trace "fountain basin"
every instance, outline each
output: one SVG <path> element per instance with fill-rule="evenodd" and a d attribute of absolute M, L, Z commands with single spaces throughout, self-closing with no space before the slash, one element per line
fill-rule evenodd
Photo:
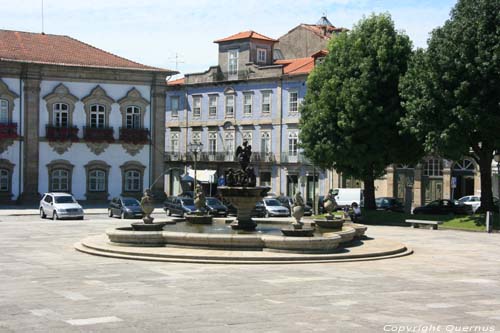
<path fill-rule="evenodd" d="M 152 223 L 137 222 L 135 223 L 131 223 L 133 230 L 138 231 L 161 231 L 167 223 L 166 222 Z"/>
<path fill-rule="evenodd" d="M 342 219 L 314 219 L 314 223 L 318 226 L 322 228 L 333 229 L 342 229 L 344 222 Z"/>
<path fill-rule="evenodd" d="M 212 224 L 213 220 L 213 217 L 209 215 L 202 215 L 190 214 L 186 214 L 185 216 L 185 220 L 190 223 L 195 224 Z"/>

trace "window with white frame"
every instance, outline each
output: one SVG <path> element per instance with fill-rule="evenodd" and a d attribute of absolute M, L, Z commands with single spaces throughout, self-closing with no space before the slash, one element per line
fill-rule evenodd
<path fill-rule="evenodd" d="M 176 132 L 177 133 L 171 133 L 170 136 L 170 147 L 172 152 L 179 152 L 179 142 L 180 134 Z"/>
<path fill-rule="evenodd" d="M 192 136 L 192 143 L 197 143 L 197 144 L 201 143 L 202 139 L 201 141 L 201 132 L 199 131 L 193 131 Z"/>
<path fill-rule="evenodd" d="M 224 133 L 224 151 L 229 154 L 233 154 L 235 150 L 234 137 L 234 131 L 229 131 Z"/>
<path fill-rule="evenodd" d="M 105 105 L 95 104 L 90 106 L 90 127 L 93 128 L 104 128 L 105 126 L 105 114 L 106 116 Z"/>
<path fill-rule="evenodd" d="M 427 160 L 424 164 L 424 166 L 423 170 L 424 176 L 442 176 L 443 174 L 443 164 L 441 159 L 436 158 L 432 158 Z"/>
<path fill-rule="evenodd" d="M 242 136 L 243 142 L 247 141 L 248 145 L 252 145 L 252 131 L 243 131 Z"/>
<path fill-rule="evenodd" d="M 238 50 L 229 50 L 228 53 L 228 74 L 231 75 L 236 75 L 238 71 Z"/>
<path fill-rule="evenodd" d="M 298 132 L 294 131 L 293 132 L 289 132 L 288 137 L 288 150 L 289 156 L 297 156 L 298 152 Z"/>
<path fill-rule="evenodd" d="M 244 115 L 251 115 L 252 113 L 252 102 L 253 98 L 252 97 L 252 93 L 247 92 L 249 93 L 243 93 L 243 111 Z"/>
<path fill-rule="evenodd" d="M 257 63 L 266 63 L 267 57 L 267 50 L 262 48 L 257 48 Z"/>
<path fill-rule="evenodd" d="M 200 117 L 201 115 L 201 96 L 193 96 L 193 117 Z"/>
<path fill-rule="evenodd" d="M 209 117 L 216 117 L 217 115 L 217 110 L 218 96 L 216 95 L 209 95 Z"/>
<path fill-rule="evenodd" d="M 105 191 L 106 187 L 106 172 L 102 170 L 97 169 L 95 170 L 91 170 L 88 175 L 89 179 L 89 191 L 94 192 L 101 192 Z"/>
<path fill-rule="evenodd" d="M 0 99 L 0 123 L 7 123 L 9 119 L 9 103 L 8 101 L 4 99 Z"/>
<path fill-rule="evenodd" d="M 9 190 L 9 170 L 5 169 L 0 169 L 0 192 L 8 192 Z"/>
<path fill-rule="evenodd" d="M 260 144 L 261 153 L 262 153 L 266 154 L 271 152 L 271 132 L 269 131 L 265 131 L 261 133 L 261 146 Z"/>
<path fill-rule="evenodd" d="M 208 133 L 208 152 L 211 153 L 215 153 L 217 150 L 217 132 L 213 131 Z"/>
<path fill-rule="evenodd" d="M 171 108 L 171 117 L 175 118 L 178 117 L 179 107 L 180 103 L 180 99 L 179 96 L 173 96 L 170 98 Z"/>
<path fill-rule="evenodd" d="M 298 92 L 296 91 L 290 91 L 289 94 L 289 111 L 290 113 L 294 113 L 298 112 Z"/>
<path fill-rule="evenodd" d="M 136 170 L 130 170 L 125 172 L 125 191 L 128 192 L 137 192 L 141 191 L 141 185 L 140 183 L 141 179 L 141 175 L 140 171 Z"/>
<path fill-rule="evenodd" d="M 67 104 L 63 103 L 55 103 L 53 106 L 53 125 L 57 127 L 68 127 L 69 125 L 69 108 Z"/>
<path fill-rule="evenodd" d="M 135 106 L 128 106 L 126 110 L 126 128 L 141 128 L 141 111 L 139 107 Z"/>
<path fill-rule="evenodd" d="M 51 191 L 56 192 L 65 192 L 69 191 L 69 173 L 67 170 L 61 169 L 57 169 L 53 171 L 52 170 L 51 178 L 52 176 L 51 183 Z"/>
<path fill-rule="evenodd" d="M 231 94 L 232 95 L 226 95 L 225 98 L 225 116 L 228 117 L 234 117 L 234 116 L 235 96 Z"/>
<path fill-rule="evenodd" d="M 262 91 L 262 109 L 261 107 L 262 113 L 270 113 L 271 111 L 271 99 L 272 93 L 273 92 L 265 90 L 267 91 Z"/>

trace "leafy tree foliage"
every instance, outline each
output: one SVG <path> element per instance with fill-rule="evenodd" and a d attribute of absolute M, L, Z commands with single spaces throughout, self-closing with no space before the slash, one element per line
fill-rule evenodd
<path fill-rule="evenodd" d="M 451 12 L 451 18 L 441 27 L 434 30 L 428 43 L 428 50 L 418 50 L 411 59 L 408 71 L 401 83 L 401 93 L 407 113 L 402 123 L 405 128 L 422 140 L 428 153 L 434 152 L 450 159 L 457 160 L 471 155 L 479 165 L 481 174 L 481 204 L 483 209 L 492 209 L 491 168 L 493 151 L 500 148 L 500 0 L 460 0 Z"/>
<path fill-rule="evenodd" d="M 405 34 L 396 31 L 389 14 L 371 16 L 360 21 L 350 32 L 342 34 L 331 40 L 329 47 L 329 53 L 322 64 L 317 66 L 309 76 L 307 83 L 307 91 L 301 111 L 300 138 L 306 155 L 322 168 L 333 168 L 347 175 L 362 179 L 365 187 L 365 208 L 375 208 L 374 193 L 374 180 L 384 174 L 384 170 L 390 163 L 407 162 L 418 159 L 419 155 L 418 147 L 409 135 L 401 135 L 397 126 L 402 114 L 398 88 L 400 76 L 405 73 L 411 52 L 411 42 Z"/>

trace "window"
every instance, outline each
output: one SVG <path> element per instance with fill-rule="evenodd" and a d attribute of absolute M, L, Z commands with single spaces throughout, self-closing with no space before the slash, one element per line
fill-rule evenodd
<path fill-rule="evenodd" d="M 216 117 L 217 115 L 217 108 L 218 96 L 216 95 L 209 95 L 209 117 Z"/>
<path fill-rule="evenodd" d="M 172 153 L 173 152 L 179 152 L 179 133 L 171 133 L 170 138 L 171 140 L 170 144 Z"/>
<path fill-rule="evenodd" d="M 237 75 L 238 69 L 238 50 L 230 50 L 228 53 L 228 74 L 231 75 Z"/>
<path fill-rule="evenodd" d="M 106 172 L 102 170 L 93 170 L 89 172 L 89 191 L 96 192 L 100 192 L 105 191 L 106 187 Z"/>
<path fill-rule="evenodd" d="M 252 145 L 252 131 L 244 131 L 242 134 L 243 142 L 248 142 L 248 145 Z"/>
<path fill-rule="evenodd" d="M 141 128 L 141 115 L 140 108 L 136 106 L 128 106 L 126 110 L 126 128 Z"/>
<path fill-rule="evenodd" d="M 291 91 L 293 92 L 289 92 L 289 111 L 290 113 L 294 113 L 298 112 L 298 92 L 294 91 L 296 92 Z"/>
<path fill-rule="evenodd" d="M 266 186 L 270 187 L 271 185 L 271 172 L 261 172 L 260 175 L 260 186 Z"/>
<path fill-rule="evenodd" d="M 51 187 L 51 191 L 56 192 L 68 192 L 69 190 L 69 173 L 67 170 L 61 169 L 57 169 L 53 171 L 52 170 L 51 178 L 52 176 Z"/>
<path fill-rule="evenodd" d="M 208 149 L 209 153 L 215 153 L 217 150 L 217 132 L 209 132 L 208 137 Z"/>
<path fill-rule="evenodd" d="M 201 143 L 202 139 L 201 141 L 201 132 L 199 131 L 194 131 L 192 134 L 192 143 Z"/>
<path fill-rule="evenodd" d="M 440 159 L 433 158 L 428 160 L 427 160 L 424 165 L 424 176 L 442 176 L 443 174 L 443 167 L 442 160 Z"/>
<path fill-rule="evenodd" d="M 125 172 L 125 191 L 128 192 L 137 192 L 141 191 L 141 173 L 137 170 L 130 170 Z"/>
<path fill-rule="evenodd" d="M 224 148 L 225 152 L 232 154 L 233 154 L 235 150 L 234 147 L 234 132 L 232 131 L 228 132 L 226 132 L 224 136 Z"/>
<path fill-rule="evenodd" d="M 179 105 L 179 96 L 172 96 L 170 101 L 171 103 L 171 117 L 178 117 Z"/>
<path fill-rule="evenodd" d="M 9 108 L 8 110 L 9 105 L 8 101 L 4 99 L 0 99 L 0 123 L 7 123 L 9 119 Z"/>
<path fill-rule="evenodd" d="M 200 117 L 201 115 L 201 96 L 193 96 L 193 117 Z"/>
<path fill-rule="evenodd" d="M 298 148 L 298 133 L 296 132 L 290 132 L 288 135 L 288 150 L 289 156 L 297 156 Z"/>
<path fill-rule="evenodd" d="M 270 153 L 271 149 L 271 133 L 267 131 L 261 133 L 261 153 L 266 153 L 264 154 Z"/>
<path fill-rule="evenodd" d="M 54 121 L 53 125 L 57 127 L 68 127 L 69 123 L 68 118 L 68 105 L 64 103 L 55 103 L 53 106 L 53 116 Z"/>
<path fill-rule="evenodd" d="M 271 111 L 271 91 L 262 91 L 262 113 L 270 113 Z"/>
<path fill-rule="evenodd" d="M 257 62 L 260 63 L 266 63 L 267 59 L 267 53 L 266 49 L 257 48 Z"/>
<path fill-rule="evenodd" d="M 251 115 L 252 113 L 252 94 L 250 93 L 244 93 L 244 97 L 243 108 L 244 115 Z"/>
<path fill-rule="evenodd" d="M 225 97 L 226 101 L 225 116 L 228 117 L 234 117 L 234 95 L 226 95 Z"/>
<path fill-rule="evenodd" d="M 106 113 L 105 112 L 105 106 L 103 105 L 95 104 L 90 106 L 90 127 L 93 128 L 104 128 L 105 126 L 105 117 Z"/>
<path fill-rule="evenodd" d="M 10 190 L 9 187 L 9 170 L 4 169 L 0 169 L 0 192 L 7 192 Z"/>

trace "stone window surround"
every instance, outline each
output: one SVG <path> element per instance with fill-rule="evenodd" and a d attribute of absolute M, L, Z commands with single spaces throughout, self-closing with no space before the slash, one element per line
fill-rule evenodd
<path fill-rule="evenodd" d="M 297 89 L 291 89 L 289 90 L 288 91 L 288 108 L 289 114 L 295 115 L 298 114 L 299 110 L 300 101 L 299 98 L 299 94 Z M 296 99 L 296 111 L 292 111 L 291 108 L 291 98 L 292 94 L 296 94 L 297 98 Z"/>
<path fill-rule="evenodd" d="M 14 170 L 15 164 L 11 163 L 9 160 L 5 159 L 0 159 L 0 169 L 3 169 L 8 171 L 8 190 L 6 191 L 0 191 L 0 201 L 3 199 L 7 200 L 11 200 L 12 196 L 12 175 Z"/>
<path fill-rule="evenodd" d="M 105 125 L 103 126 L 108 126 L 109 122 L 109 115 L 111 111 L 112 104 L 116 101 L 109 96 L 108 96 L 105 90 L 99 85 L 98 85 L 91 90 L 90 94 L 81 99 L 84 104 L 84 108 L 86 115 L 86 124 L 90 127 L 91 110 L 91 106 L 96 105 L 103 105 L 105 108 Z"/>
<path fill-rule="evenodd" d="M 87 200 L 108 200 L 109 192 L 108 187 L 109 189 L 109 171 L 111 167 L 105 161 L 97 160 L 92 160 L 85 165 L 86 179 L 86 193 L 85 193 Z M 105 186 L 104 191 L 90 191 L 89 186 L 90 188 L 90 182 L 89 173 L 94 170 L 101 170 L 105 172 Z"/>
<path fill-rule="evenodd" d="M 192 100 L 192 117 L 196 119 L 201 118 L 203 110 L 202 106 L 203 102 L 203 95 L 199 94 L 195 94 L 191 96 Z M 195 114 L 195 102 L 196 100 L 199 101 L 199 113 Z"/>
<path fill-rule="evenodd" d="M 117 101 L 120 106 L 120 111 L 122 114 L 122 127 L 125 128 L 126 126 L 126 122 L 127 108 L 133 106 L 138 107 L 140 111 L 141 115 L 140 117 L 141 121 L 141 127 L 144 128 L 145 118 L 146 109 L 149 104 L 149 101 L 142 97 L 141 93 L 135 88 L 130 89 L 125 96 Z"/>
<path fill-rule="evenodd" d="M 173 118 L 177 118 L 179 117 L 180 103 L 180 96 L 170 96 L 170 105 L 171 117 Z M 177 100 L 177 107 L 175 110 L 173 106 L 174 106 L 173 100 Z"/>
<path fill-rule="evenodd" d="M 253 103 L 254 97 L 253 99 L 254 91 L 244 91 L 243 94 L 243 115 L 244 117 L 248 117 L 252 116 L 253 112 Z M 250 111 L 249 113 L 245 112 L 245 106 L 248 104 L 245 104 L 245 98 L 248 96 L 250 96 Z"/>
<path fill-rule="evenodd" d="M 218 107 L 219 94 L 215 93 L 211 94 L 208 94 L 209 98 L 208 103 L 208 116 L 211 118 L 215 118 L 217 117 Z M 215 105 L 213 106 L 210 105 L 211 98 L 215 98 Z M 210 109 L 214 107 L 215 107 L 215 113 L 212 113 Z"/>
<path fill-rule="evenodd" d="M 122 178 L 122 196 L 140 197 L 143 191 L 144 173 L 146 166 L 137 161 L 128 161 L 120 166 Z M 138 171 L 140 174 L 140 187 L 138 191 L 126 191 L 125 187 L 126 185 L 126 173 L 129 171 Z"/>
<path fill-rule="evenodd" d="M 297 156 L 298 154 L 298 145 L 299 143 L 298 130 L 294 129 L 295 130 L 289 130 L 288 133 L 288 152 L 289 156 Z M 291 149 L 289 148 L 293 148 L 293 152 Z"/>
<path fill-rule="evenodd" d="M 64 84 L 60 83 L 54 88 L 52 92 L 44 97 L 43 98 L 46 102 L 46 107 L 49 114 L 49 124 L 54 124 L 54 106 L 56 103 L 60 103 L 68 105 L 68 126 L 71 127 L 73 123 L 73 115 L 75 108 L 75 104 L 79 99 L 75 96 L 71 94 L 69 90 Z"/>
<path fill-rule="evenodd" d="M 9 123 L 13 121 L 14 100 L 19 97 L 19 95 L 9 89 L 9 88 L 0 78 L 0 99 L 5 99 L 8 103 L 8 121 Z"/>
<path fill-rule="evenodd" d="M 256 61 L 258 64 L 262 64 L 267 62 L 267 49 L 259 47 L 257 47 L 257 50 Z M 261 59 L 260 55 L 262 55 L 263 53 L 263 59 Z"/>
<path fill-rule="evenodd" d="M 207 139 L 208 144 L 207 151 L 210 153 L 216 153 L 218 149 L 217 150 L 218 141 L 217 136 L 218 138 L 218 134 L 217 130 L 209 130 L 208 135 L 208 141 Z M 213 148 L 211 144 L 214 140 L 215 141 L 215 145 Z M 216 149 L 211 149 L 214 148 Z"/>
<path fill-rule="evenodd" d="M 68 188 L 67 192 L 72 194 L 72 175 L 74 167 L 73 163 L 72 165 L 68 160 L 61 159 L 57 159 L 59 160 L 54 160 L 49 163 L 46 165 L 48 173 L 48 191 L 53 191 L 52 188 L 52 180 L 53 182 L 52 175 L 53 171 L 60 170 L 64 170 L 68 172 Z"/>
<path fill-rule="evenodd" d="M 236 104 L 237 94 L 235 90 L 231 87 L 229 87 L 224 90 L 224 117 L 227 118 L 234 118 L 236 113 Z M 228 114 L 227 110 L 228 106 L 228 96 L 232 96 L 233 100 L 232 106 L 233 110 L 232 114 Z"/>
<path fill-rule="evenodd" d="M 273 91 L 270 89 L 264 89 L 260 91 L 261 93 L 261 114 L 267 116 L 272 114 L 272 105 Z M 268 93 L 269 95 L 269 111 L 264 111 L 263 109 L 264 103 L 264 95 Z"/>

